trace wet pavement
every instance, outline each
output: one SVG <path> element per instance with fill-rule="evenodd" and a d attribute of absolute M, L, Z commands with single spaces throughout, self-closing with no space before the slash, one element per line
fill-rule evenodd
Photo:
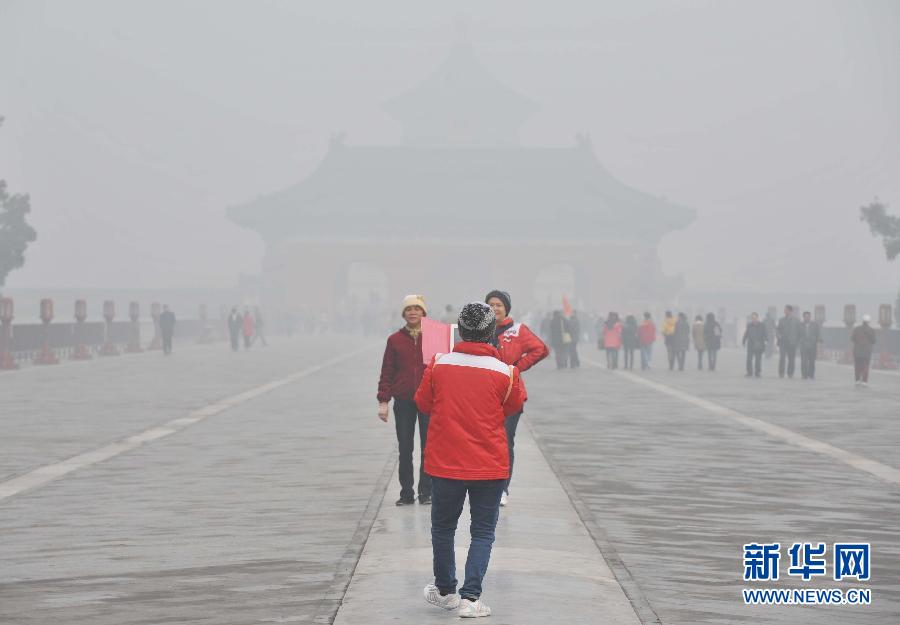
<path fill-rule="evenodd" d="M 63 475 L 39 487 L 0 500 L 0 623 L 329 623 L 429 622 L 454 615 L 430 612 L 420 595 L 429 578 L 427 508 L 393 508 L 396 492 L 394 427 L 376 419 L 374 393 L 383 341 L 346 337 L 300 337 L 233 355 L 226 345 L 177 345 L 171 358 L 151 353 L 0 374 L 0 484 L 224 402 L 225 408 L 166 436 Z M 855 389 L 849 368 L 820 364 L 817 381 L 778 380 L 771 360 L 764 362 L 763 380 L 745 380 L 741 353 L 724 351 L 717 371 L 615 373 L 587 364 L 581 370 L 557 372 L 549 361 L 526 374 L 530 399 L 520 431 L 521 460 L 498 531 L 496 558 L 486 580 L 485 598 L 496 610 L 491 623 L 580 622 L 744 623 L 896 623 L 900 617 L 900 485 L 824 453 L 797 445 L 782 429 L 894 470 L 900 466 L 900 375 L 872 374 L 870 389 Z M 872 606 L 745 606 L 741 598 L 744 542 L 872 542 L 872 579 L 868 582 L 801 581 L 787 575 L 787 549 L 782 549 L 781 580 L 756 586 L 793 588 L 866 587 L 873 593 Z M 740 423 L 741 415 L 782 428 L 774 434 Z M 358 600 L 372 594 L 389 600 L 385 609 Z M 599 352 L 583 350 L 587 359 L 600 361 Z"/>

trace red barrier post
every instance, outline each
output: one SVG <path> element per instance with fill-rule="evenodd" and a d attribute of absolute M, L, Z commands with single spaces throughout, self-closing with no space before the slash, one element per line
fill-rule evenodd
<path fill-rule="evenodd" d="M 852 345 L 850 339 L 850 334 L 855 324 L 856 318 L 856 306 L 848 303 L 844 308 L 844 313 L 843 320 L 848 332 L 847 339 L 847 348 L 844 354 L 839 361 L 842 364 L 851 364 L 854 362 Z"/>
<path fill-rule="evenodd" d="M 0 329 L 0 369 L 5 370 L 12 370 L 19 368 L 13 357 L 11 351 L 11 327 L 14 316 L 14 303 L 12 299 L 3 297 L 0 301 L 0 323 L 2 323 L 2 329 Z"/>
<path fill-rule="evenodd" d="M 879 324 L 882 329 L 882 336 L 879 341 L 880 345 L 880 354 L 878 359 L 874 364 L 872 368 L 888 370 L 894 370 L 898 368 L 896 363 L 890 353 L 888 344 L 889 336 L 889 330 L 892 324 L 892 308 L 890 304 L 882 304 L 879 308 Z"/>
<path fill-rule="evenodd" d="M 56 355 L 50 348 L 49 327 L 54 315 L 53 310 L 53 300 L 45 298 L 40 301 L 40 316 L 43 326 L 43 335 L 42 348 L 39 354 L 34 360 L 34 364 L 43 365 L 49 365 L 60 364 Z"/>
<path fill-rule="evenodd" d="M 129 316 L 131 321 L 130 336 L 129 343 L 126 349 L 126 352 L 131 353 L 139 353 L 143 351 L 140 345 L 140 327 L 139 323 L 140 311 L 140 306 L 138 302 L 134 301 L 129 303 Z"/>
<path fill-rule="evenodd" d="M 119 351 L 116 347 L 112 340 L 112 323 L 115 317 L 115 303 L 111 300 L 106 300 L 103 305 L 103 315 L 106 323 L 105 338 L 104 343 L 100 351 L 100 356 L 116 356 L 120 355 Z"/>
<path fill-rule="evenodd" d="M 75 302 L 75 311 L 74 315 L 76 322 L 76 345 L 73 353 L 71 357 L 72 360 L 88 360 L 92 358 L 90 352 L 84 342 L 84 325 L 87 315 L 87 305 L 85 300 L 80 299 Z"/>

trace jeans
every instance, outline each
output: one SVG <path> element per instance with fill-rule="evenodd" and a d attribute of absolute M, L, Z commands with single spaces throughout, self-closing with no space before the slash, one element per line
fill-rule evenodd
<path fill-rule="evenodd" d="M 606 348 L 607 362 L 607 369 L 618 369 L 618 348 Z"/>
<path fill-rule="evenodd" d="M 815 376 L 815 367 L 817 352 L 817 346 L 815 347 L 811 347 L 801 348 L 800 352 L 801 364 L 801 373 L 803 379 L 813 379 Z"/>
<path fill-rule="evenodd" d="M 761 360 L 763 352 L 762 350 L 748 350 L 747 352 L 746 365 L 747 375 L 750 376 L 754 375 L 758 378 L 761 374 Z"/>
<path fill-rule="evenodd" d="M 651 344 L 642 345 L 640 349 L 641 351 L 641 366 L 642 370 L 649 369 L 652 356 L 652 349 L 653 345 Z"/>
<path fill-rule="evenodd" d="M 714 371 L 716 367 L 717 357 L 717 351 L 719 350 L 713 349 L 709 349 L 707 354 L 708 362 L 708 368 L 710 371 Z"/>
<path fill-rule="evenodd" d="M 432 477 L 433 495 L 431 512 L 433 557 L 433 569 L 436 587 L 443 593 L 455 593 L 457 585 L 454 542 L 457 525 L 468 491 L 471 519 L 470 531 L 471 541 L 465 567 L 465 583 L 459 590 L 460 597 L 474 600 L 480 597 L 482 590 L 482 582 L 486 573 L 495 536 L 495 530 L 499 514 L 499 503 L 506 480 L 476 480 L 466 481 Z"/>
<path fill-rule="evenodd" d="M 519 413 L 511 415 L 505 418 L 505 427 L 507 435 L 509 454 L 509 477 L 506 481 L 504 490 L 508 495 L 513 470 L 514 458 L 514 442 L 516 431 L 522 412 L 520 411 Z"/>
<path fill-rule="evenodd" d="M 395 399 L 393 410 L 395 417 L 396 432 L 399 446 L 399 479 L 401 486 L 401 499 L 414 499 L 414 476 L 412 460 L 416 424 L 418 420 L 419 426 L 420 450 L 420 457 L 418 491 L 419 496 L 431 497 L 431 478 L 424 471 L 424 450 L 426 445 L 429 416 L 418 411 L 416 404 L 411 400 Z"/>
<path fill-rule="evenodd" d="M 796 345 L 781 345 L 779 352 L 779 376 L 783 377 L 786 369 L 788 377 L 793 377 L 795 369 L 796 351 Z"/>
<path fill-rule="evenodd" d="M 168 332 L 162 331 L 162 340 L 163 350 L 164 354 L 170 354 L 172 350 L 172 340 L 173 336 L 172 332 Z"/>

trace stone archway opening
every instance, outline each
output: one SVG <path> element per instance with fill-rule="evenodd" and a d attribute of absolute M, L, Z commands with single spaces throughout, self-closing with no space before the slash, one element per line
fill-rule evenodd
<path fill-rule="evenodd" d="M 570 303 L 574 303 L 578 295 L 576 288 L 576 271 L 573 265 L 566 263 L 555 263 L 541 268 L 535 277 L 533 290 L 534 300 L 540 308 L 547 310 L 562 309 L 562 298 L 566 297 Z"/>

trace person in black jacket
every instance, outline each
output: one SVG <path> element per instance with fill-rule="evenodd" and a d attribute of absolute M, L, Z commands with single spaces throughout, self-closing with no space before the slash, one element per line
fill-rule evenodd
<path fill-rule="evenodd" d="M 812 320 L 811 313 L 807 311 L 803 313 L 802 320 L 799 348 L 800 350 L 802 379 L 814 379 L 815 375 L 815 368 L 818 346 L 821 341 L 819 324 Z"/>
<path fill-rule="evenodd" d="M 761 377 L 761 364 L 762 356 L 765 351 L 768 340 L 768 333 L 766 328 L 760 321 L 758 314 L 755 312 L 751 314 L 751 320 L 746 329 L 742 339 L 742 344 L 747 346 L 747 353 L 746 366 L 747 370 L 746 377 Z"/>
<path fill-rule="evenodd" d="M 713 313 L 709 312 L 706 316 L 703 330 L 705 346 L 707 351 L 708 365 L 709 371 L 714 371 L 717 363 L 717 353 L 721 348 L 721 342 L 722 330 L 721 326 L 717 321 Z"/>
<path fill-rule="evenodd" d="M 684 369 L 686 354 L 690 346 L 690 339 L 691 331 L 690 324 L 686 315 L 684 312 L 679 312 L 675 327 L 675 331 L 673 337 L 673 348 L 679 371 L 683 371 Z"/>
<path fill-rule="evenodd" d="M 624 359 L 624 369 L 629 370 L 633 370 L 634 362 L 634 351 L 641 348 L 638 333 L 638 324 L 635 316 L 631 314 L 626 316 L 622 333 L 622 343 Z"/>
<path fill-rule="evenodd" d="M 796 353 L 801 337 L 801 321 L 794 315 L 792 306 L 788 305 L 784 310 L 784 317 L 779 320 L 776 329 L 777 341 L 779 348 L 779 377 L 783 378 L 786 372 L 789 378 L 794 377 Z"/>
<path fill-rule="evenodd" d="M 232 351 L 238 351 L 240 346 L 240 337 L 243 325 L 243 316 L 238 312 L 236 307 L 233 307 L 227 319 Z"/>
<path fill-rule="evenodd" d="M 171 354 L 172 348 L 172 341 L 176 320 L 174 313 L 169 309 L 168 305 L 164 305 L 163 310 L 159 317 L 159 323 L 163 347 L 163 353 L 167 355 Z"/>

